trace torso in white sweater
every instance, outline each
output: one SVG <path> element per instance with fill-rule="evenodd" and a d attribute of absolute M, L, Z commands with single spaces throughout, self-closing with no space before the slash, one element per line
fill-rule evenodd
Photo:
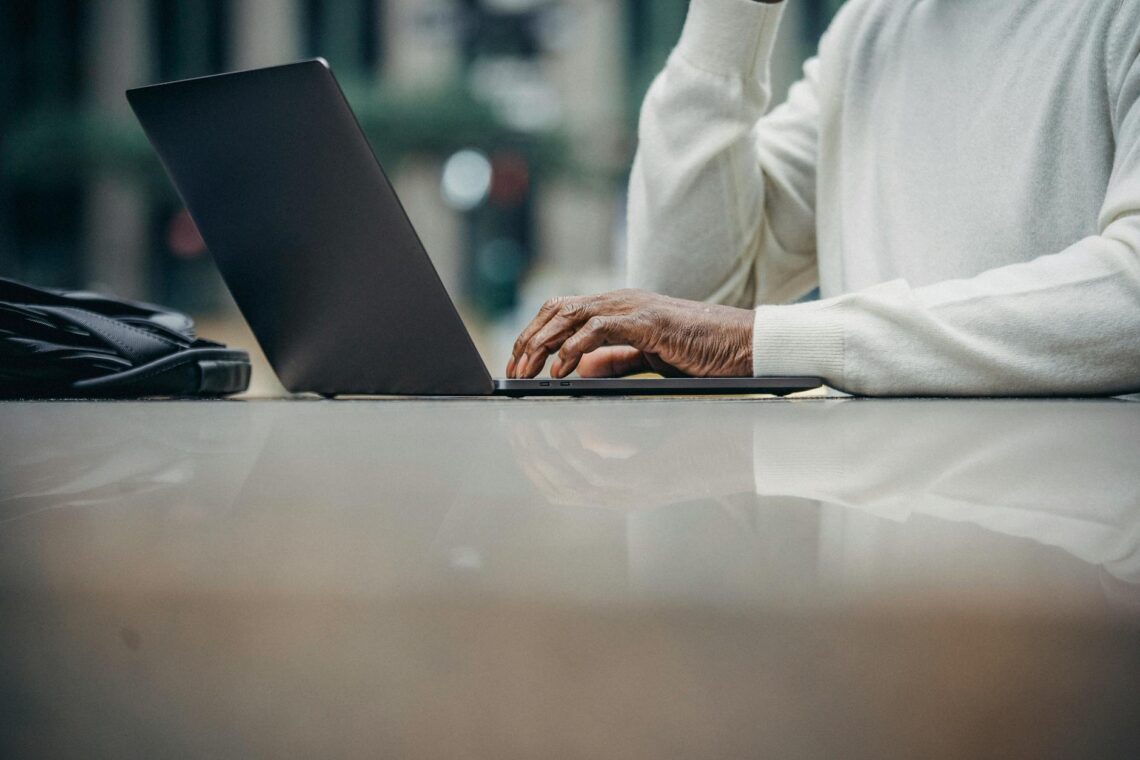
<path fill-rule="evenodd" d="M 753 306 L 791 301 L 818 282 L 824 300 L 809 304 L 757 308 L 753 367 L 758 374 L 817 374 L 839 389 L 872 394 L 962 394 L 1111 393 L 1140 389 L 1140 0 L 849 0 L 784 105 L 768 114 L 767 62 L 783 8 L 741 0 L 693 0 L 682 40 L 645 102 L 631 187 L 630 270 L 632 284 L 680 296 Z"/>

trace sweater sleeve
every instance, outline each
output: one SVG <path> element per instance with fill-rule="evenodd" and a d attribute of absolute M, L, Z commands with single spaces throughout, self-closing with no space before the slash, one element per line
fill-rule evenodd
<path fill-rule="evenodd" d="M 1116 146 L 1112 173 L 1097 223 L 1098 234 L 1082 239 L 1060 252 L 1044 251 L 1034 260 L 989 270 L 969 279 L 951 280 L 916 288 L 901 279 L 819 302 L 786 306 L 762 306 L 756 310 L 753 361 L 755 374 L 820 376 L 832 387 L 854 393 L 872 395 L 987 395 L 1114 394 L 1140 390 L 1140 56 L 1140 31 L 1128 30 L 1129 38 L 1118 45 L 1118 65 L 1109 74 L 1108 87 L 1114 102 L 1111 117 Z"/>
<path fill-rule="evenodd" d="M 791 300 L 812 288 L 817 278 L 815 255 L 815 164 L 817 133 L 816 62 L 808 62 L 805 79 L 793 88 L 785 105 L 762 119 L 770 101 L 769 61 L 784 7 L 745 0 L 692 0 L 680 42 L 647 94 L 639 122 L 639 145 L 630 180 L 629 233 L 629 284 L 678 297 L 752 307 L 755 303 Z"/>

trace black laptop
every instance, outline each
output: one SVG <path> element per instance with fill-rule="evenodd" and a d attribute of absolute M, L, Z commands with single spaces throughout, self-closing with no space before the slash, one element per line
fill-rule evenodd
<path fill-rule="evenodd" d="M 806 377 L 726 378 L 492 379 L 392 187 L 378 163 L 326 61 L 317 60 L 154 85 L 127 91 L 128 100 L 189 210 L 238 305 L 285 388 L 325 395 L 588 395 L 789 393 L 819 386 L 819 379 Z"/>

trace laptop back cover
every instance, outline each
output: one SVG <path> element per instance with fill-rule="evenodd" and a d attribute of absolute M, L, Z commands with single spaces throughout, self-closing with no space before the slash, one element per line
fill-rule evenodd
<path fill-rule="evenodd" d="M 286 389 L 325 394 L 485 395 L 493 392 L 492 380 L 397 197 L 325 62 L 316 60 L 268 68 L 137 88 L 126 95 L 186 204 L 237 303 Z"/>

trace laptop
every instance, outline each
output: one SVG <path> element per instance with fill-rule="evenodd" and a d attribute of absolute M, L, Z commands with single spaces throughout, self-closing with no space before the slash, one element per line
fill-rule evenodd
<path fill-rule="evenodd" d="M 130 104 L 196 224 L 238 306 L 283 385 L 292 392 L 337 395 L 483 396 L 790 393 L 820 386 L 820 379 L 804 377 L 732 378 L 492 379 L 394 190 L 375 157 L 326 60 L 314 60 L 142 87 L 126 92 Z"/>

